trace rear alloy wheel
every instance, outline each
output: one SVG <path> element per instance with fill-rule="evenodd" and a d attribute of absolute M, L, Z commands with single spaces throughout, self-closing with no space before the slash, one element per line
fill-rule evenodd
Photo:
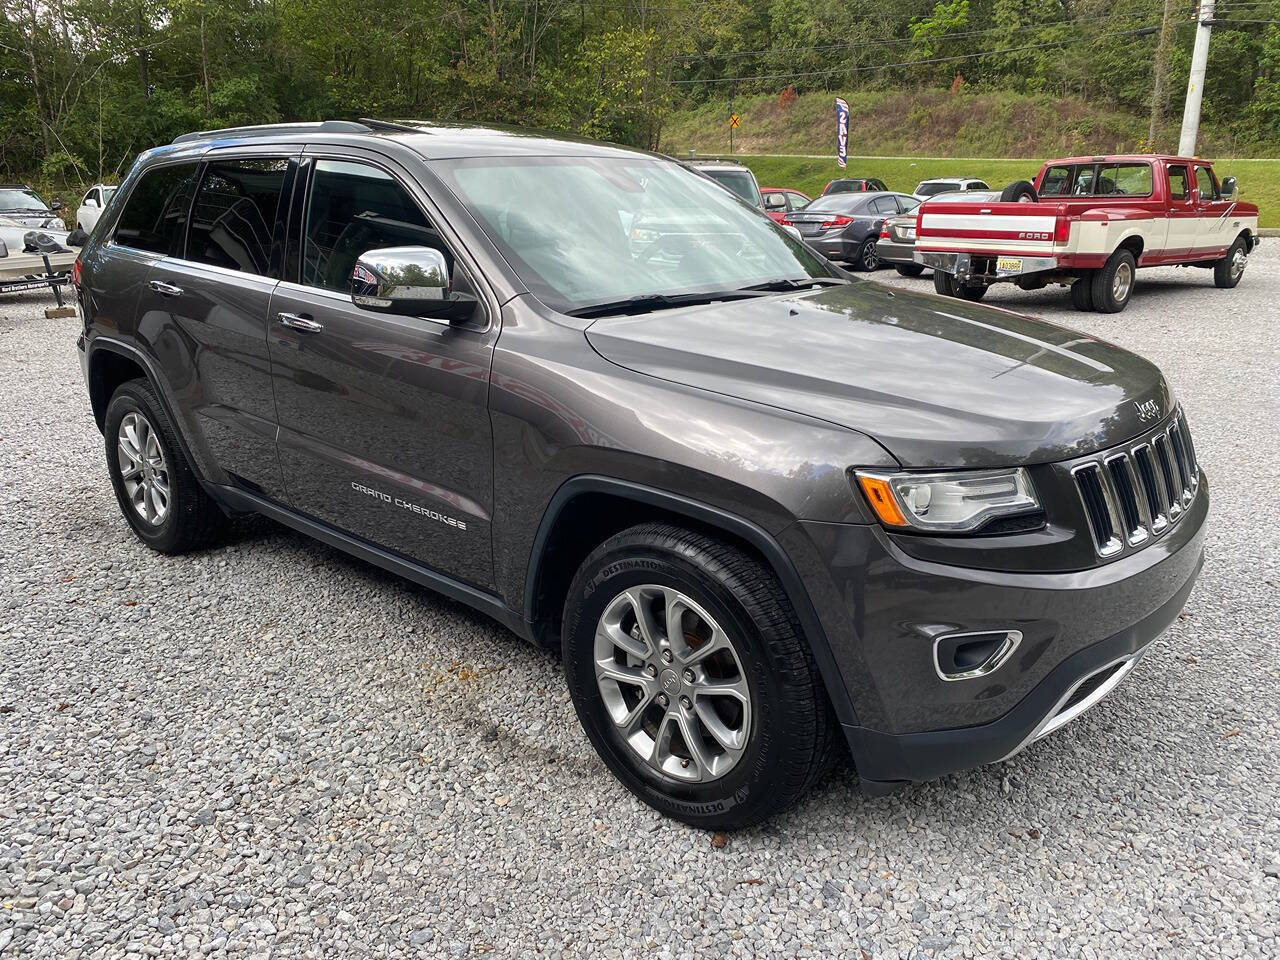
<path fill-rule="evenodd" d="M 870 272 L 875 271 L 879 265 L 879 260 L 876 250 L 876 241 L 874 237 L 864 241 L 858 249 L 852 265 L 857 269 Z"/>
<path fill-rule="evenodd" d="M 924 271 L 924 266 L 920 264 L 900 264 L 895 267 L 899 275 L 906 277 L 919 277 Z"/>
<path fill-rule="evenodd" d="M 785 593 L 770 571 L 737 548 L 706 535 L 659 522 L 629 528 L 605 541 L 583 561 L 569 589 L 564 610 L 563 660 L 571 697 L 586 734 L 609 769 L 635 795 L 664 814 L 701 828 L 741 828 L 756 823 L 794 803 L 829 765 L 837 727 L 818 672 Z"/>
<path fill-rule="evenodd" d="M 1095 310 L 1105 313 L 1117 313 L 1123 311 L 1131 296 L 1135 282 L 1136 262 L 1132 253 L 1128 250 L 1123 248 L 1114 252 L 1103 267 L 1096 272 L 1092 279 L 1092 297 Z"/>
<path fill-rule="evenodd" d="M 1226 255 L 1214 265 L 1214 283 L 1219 288 L 1228 289 L 1233 288 L 1237 285 L 1242 277 L 1248 258 L 1244 237 L 1238 237 L 1228 250 Z"/>

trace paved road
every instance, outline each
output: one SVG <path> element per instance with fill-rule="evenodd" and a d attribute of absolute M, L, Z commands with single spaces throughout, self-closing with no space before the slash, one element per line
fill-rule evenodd
<path fill-rule="evenodd" d="M 1280 570 L 1280 249 L 1255 256 L 1239 290 L 1221 292 L 1202 271 L 1144 271 L 1130 310 L 1118 316 L 1074 313 L 1065 291 L 993 293 L 991 303 L 1053 317 L 1144 353 L 1164 367 L 1185 405 L 1214 496 L 1206 567 L 1183 616 L 1119 691 L 1092 713 L 1011 761 L 877 799 L 858 794 L 844 765 L 793 812 L 714 849 L 708 835 L 662 819 L 623 792 L 594 757 L 575 722 L 557 663 L 469 611 L 267 523 L 247 526 L 224 548 L 176 560 L 148 552 L 129 535 L 110 494 L 73 351 L 76 320 L 46 321 L 35 294 L 0 301 L 0 957 L 272 956 L 869 957 L 1274 957 L 1280 954 L 1280 718 Z M 882 272 L 884 282 L 930 286 Z"/>

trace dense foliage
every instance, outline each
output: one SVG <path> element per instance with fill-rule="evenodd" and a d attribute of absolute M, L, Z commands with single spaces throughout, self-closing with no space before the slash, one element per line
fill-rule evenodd
<path fill-rule="evenodd" d="M 362 0 L 360 4 L 326 0 L 0 0 L 0 176 L 61 183 L 117 178 L 139 150 L 195 128 L 321 117 L 422 117 L 540 125 L 651 147 L 663 146 L 663 121 L 676 106 L 786 90 L 991 89 L 1083 98 L 1113 108 L 1149 111 L 1164 0 L 908 0 L 895 4 L 855 4 L 842 0 Z M 1226 126 L 1245 149 L 1270 154 L 1280 142 L 1280 0 L 1219 0 L 1220 17 L 1233 24 L 1216 28 L 1205 102 L 1206 121 Z M 1191 45 L 1192 0 L 1171 0 L 1162 113 L 1180 112 Z"/>

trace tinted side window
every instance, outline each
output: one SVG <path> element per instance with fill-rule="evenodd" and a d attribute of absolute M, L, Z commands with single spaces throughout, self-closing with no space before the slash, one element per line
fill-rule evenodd
<path fill-rule="evenodd" d="M 167 256 L 180 250 L 196 172 L 195 162 L 155 167 L 145 172 L 130 194 L 114 233 L 115 241 L 131 247 Z"/>
<path fill-rule="evenodd" d="M 1126 164 L 1112 164 L 1101 167 L 1095 195 L 1105 195 L 1150 196 L 1152 189 L 1152 177 L 1150 165 L 1145 163 L 1130 163 Z"/>
<path fill-rule="evenodd" d="M 389 175 L 378 168 L 363 163 L 321 159 L 316 164 L 307 205 L 302 250 L 301 283 L 311 286 L 348 292 L 350 275 L 358 256 L 372 249 L 407 245 L 432 247 L 441 250 L 452 269 L 452 256 L 440 236 L 406 190 Z"/>
<path fill-rule="evenodd" d="M 1073 178 L 1074 167 L 1065 165 L 1051 167 L 1046 170 L 1042 179 L 1040 188 L 1038 192 L 1042 195 L 1064 195 L 1070 192 Z"/>
<path fill-rule="evenodd" d="M 870 208 L 877 214 L 896 214 L 898 210 L 895 200 L 892 196 L 883 196 L 874 198 Z"/>
<path fill-rule="evenodd" d="M 1202 200 L 1214 200 L 1219 199 L 1219 194 L 1217 186 L 1208 168 L 1196 166 L 1196 175 L 1197 187 L 1199 195 Z"/>
<path fill-rule="evenodd" d="M 186 258 L 198 262 L 260 275 L 267 275 L 273 229 L 282 188 L 288 167 L 288 160 L 284 158 L 214 160 L 208 164 L 196 195 L 188 237 Z"/>
<path fill-rule="evenodd" d="M 1170 196 L 1171 200 L 1186 201 L 1190 196 L 1188 171 L 1185 166 L 1169 166 L 1168 171 L 1170 190 Z"/>
<path fill-rule="evenodd" d="M 990 190 L 988 184 L 979 180 L 971 182 L 968 186 L 968 189 L 973 190 Z"/>

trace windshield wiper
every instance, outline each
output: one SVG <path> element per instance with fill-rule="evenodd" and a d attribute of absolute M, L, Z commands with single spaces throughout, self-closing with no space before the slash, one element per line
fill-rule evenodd
<path fill-rule="evenodd" d="M 849 281 L 843 279 L 831 277 L 816 277 L 800 279 L 781 278 L 739 288 L 744 291 L 773 292 L 806 289 L 821 285 L 846 285 Z"/>
<path fill-rule="evenodd" d="M 587 318 L 648 312 L 663 309 L 750 298 L 758 295 L 761 291 L 746 288 L 739 290 L 717 291 L 705 293 L 674 294 L 645 294 L 617 300 L 591 304 L 567 311 L 567 315 L 582 318 Z"/>

